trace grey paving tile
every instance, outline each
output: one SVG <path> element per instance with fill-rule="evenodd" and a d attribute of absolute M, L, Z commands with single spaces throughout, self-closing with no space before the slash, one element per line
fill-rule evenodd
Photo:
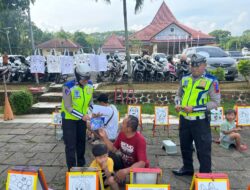
<path fill-rule="evenodd" d="M 33 138 L 31 139 L 33 142 L 42 143 L 44 142 L 49 143 L 56 143 L 57 141 L 55 138 L 55 136 L 49 135 L 40 135 L 38 136 L 33 136 Z"/>
<path fill-rule="evenodd" d="M 11 139 L 16 136 L 14 135 L 0 135 L 0 142 L 9 142 L 7 141 Z"/>
<path fill-rule="evenodd" d="M 42 167 L 47 166 L 52 166 L 52 164 L 59 155 L 59 153 L 38 153 L 28 161 L 27 165 L 38 166 Z"/>
<path fill-rule="evenodd" d="M 33 129 L 12 129 L 9 133 L 9 134 L 20 135 L 24 135 L 31 131 Z"/>
<path fill-rule="evenodd" d="M 54 166 L 62 166 L 60 167 L 66 166 L 66 158 L 65 153 L 60 153 L 59 156 L 57 156 L 52 164 Z"/>
<path fill-rule="evenodd" d="M 1 151 L 12 152 L 26 152 L 32 148 L 35 144 L 33 143 L 7 143 L 3 148 L 2 146 Z"/>
<path fill-rule="evenodd" d="M 225 170 L 223 171 L 243 170 L 244 166 L 243 168 L 240 164 L 237 163 L 239 162 L 229 157 L 212 157 L 212 170 Z"/>
<path fill-rule="evenodd" d="M 56 176 L 62 169 L 62 167 L 48 167 L 44 166 L 43 168 L 42 166 L 42 169 L 44 173 L 47 183 L 49 183 L 53 182 Z M 60 189 L 56 189 L 54 190 L 58 190 Z M 67 171 L 66 169 L 65 171 Z M 65 177 L 65 174 L 64 175 Z"/>
<path fill-rule="evenodd" d="M 13 129 L 7 128 L 0 128 L 0 134 L 3 135 L 9 135 L 11 130 Z"/>
<path fill-rule="evenodd" d="M 8 142 L 13 143 L 30 143 L 32 138 L 35 136 L 32 135 L 16 135 L 16 136 L 8 141 Z"/>
<path fill-rule="evenodd" d="M 54 130 L 50 129 L 52 130 L 49 130 L 45 128 L 41 128 L 43 127 L 39 128 L 35 128 L 30 131 L 29 130 L 29 134 L 30 134 L 39 135 L 37 134 L 42 135 L 54 135 Z"/>
<path fill-rule="evenodd" d="M 3 151 L 5 152 L 0 151 L 0 162 L 1 164 L 12 155 L 15 153 L 13 152 L 9 152 Z"/>
<path fill-rule="evenodd" d="M 50 152 L 60 153 L 64 153 L 65 151 L 65 146 L 61 140 L 60 143 L 56 144 L 56 145 L 52 151 Z"/>
<path fill-rule="evenodd" d="M 55 143 L 35 143 L 35 145 L 33 147 L 28 150 L 28 152 L 43 153 L 47 153 L 49 154 L 56 145 Z"/>
<path fill-rule="evenodd" d="M 35 155 L 35 153 L 29 153 L 17 152 L 13 154 L 3 161 L 1 162 L 4 164 L 16 166 L 14 165 L 26 165 L 30 159 L 34 157 Z"/>

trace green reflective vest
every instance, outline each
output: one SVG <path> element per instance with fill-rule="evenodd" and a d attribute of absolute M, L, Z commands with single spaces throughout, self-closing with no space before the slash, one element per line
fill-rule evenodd
<path fill-rule="evenodd" d="M 209 100 L 208 92 L 213 82 L 213 78 L 209 78 L 203 75 L 200 79 L 196 80 L 193 85 L 193 80 L 191 75 L 189 76 L 183 77 L 181 82 L 182 86 L 183 93 L 182 97 L 181 104 L 182 107 L 189 106 L 193 106 L 206 105 Z M 204 112 L 196 112 L 186 113 L 182 111 L 181 110 L 179 114 L 185 116 L 200 116 L 204 115 Z"/>
<path fill-rule="evenodd" d="M 87 113 L 90 101 L 91 101 L 93 93 L 93 86 L 88 84 L 83 87 L 82 89 L 79 85 L 76 85 L 70 89 L 71 91 L 72 105 L 73 109 L 83 114 L 84 115 Z M 63 118 L 68 119 L 74 120 L 78 120 L 80 119 L 76 117 L 70 113 L 65 109 L 64 100 L 62 100 L 62 105 L 61 112 L 66 116 Z"/>

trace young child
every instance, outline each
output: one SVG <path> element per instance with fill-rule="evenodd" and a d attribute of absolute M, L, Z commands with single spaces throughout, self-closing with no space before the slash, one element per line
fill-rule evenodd
<path fill-rule="evenodd" d="M 114 164 L 112 159 L 108 157 L 108 150 L 106 145 L 102 144 L 96 144 L 98 145 L 94 145 L 92 149 L 92 153 L 95 158 L 90 165 L 90 167 L 95 168 L 96 168 L 102 171 L 102 176 L 105 190 L 109 190 L 110 188 L 108 187 L 111 187 L 112 190 L 119 190 L 119 187 L 114 178 L 113 168 Z"/>
<path fill-rule="evenodd" d="M 225 113 L 225 118 L 226 120 L 221 124 L 220 131 L 220 141 L 224 141 L 229 142 L 237 144 L 236 145 L 237 150 L 241 151 L 245 151 L 247 150 L 247 146 L 243 144 L 241 144 L 241 137 L 239 133 L 237 132 L 241 130 L 241 128 L 236 128 L 235 123 L 236 114 L 235 110 L 231 109 L 228 109 Z"/>

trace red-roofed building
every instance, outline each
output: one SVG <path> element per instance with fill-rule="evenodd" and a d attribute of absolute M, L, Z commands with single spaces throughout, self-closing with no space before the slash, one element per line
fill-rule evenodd
<path fill-rule="evenodd" d="M 36 46 L 36 48 L 40 49 L 42 50 L 42 54 L 45 56 L 49 54 L 50 54 L 51 50 L 54 49 L 55 49 L 58 55 L 60 55 L 64 53 L 65 49 L 67 49 L 69 51 L 70 55 L 74 55 L 82 46 L 68 39 L 51 39 Z"/>
<path fill-rule="evenodd" d="M 114 34 L 112 34 L 112 35 L 108 37 L 102 47 L 102 51 L 105 53 L 110 54 L 114 54 L 119 52 L 120 53 L 125 52 L 124 39 L 123 37 L 120 37 Z"/>
<path fill-rule="evenodd" d="M 150 54 L 156 52 L 170 54 L 176 54 L 180 53 L 184 48 L 192 46 L 214 44 L 215 42 L 215 38 L 211 36 L 200 31 L 195 30 L 179 22 L 172 13 L 168 7 L 165 2 L 163 2 L 151 23 L 147 26 L 141 30 L 135 33 L 130 36 L 130 41 L 136 40 L 141 42 L 142 49 L 147 50 Z"/>

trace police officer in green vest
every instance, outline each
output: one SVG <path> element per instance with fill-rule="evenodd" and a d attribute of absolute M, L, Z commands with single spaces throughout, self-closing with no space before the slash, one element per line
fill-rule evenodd
<path fill-rule="evenodd" d="M 86 128 L 86 121 L 90 118 L 87 114 L 88 109 L 92 101 L 93 89 L 92 82 L 90 82 L 90 68 L 87 64 L 83 63 L 76 66 L 74 71 L 76 80 L 72 80 L 65 83 L 63 87 L 63 95 L 61 112 L 62 118 L 63 137 L 65 146 L 66 159 L 68 170 L 72 167 L 81 167 L 85 165 L 85 156 L 84 158 L 85 150 Z"/>
<path fill-rule="evenodd" d="M 179 131 L 180 145 L 182 156 L 183 164 L 182 168 L 177 170 L 173 170 L 173 173 L 178 176 L 189 175 L 193 175 L 194 171 L 193 164 L 193 140 L 197 151 L 197 155 L 200 165 L 199 172 L 204 173 L 211 173 L 211 149 L 212 139 L 210 125 L 210 119 L 208 116 L 208 112 L 213 109 L 219 106 L 221 97 L 218 82 L 216 78 L 210 74 L 206 73 L 206 58 L 198 54 L 193 54 L 191 57 L 191 74 L 183 77 L 176 97 L 175 98 L 175 108 L 177 112 L 179 112 L 180 119 L 179 122 Z"/>

